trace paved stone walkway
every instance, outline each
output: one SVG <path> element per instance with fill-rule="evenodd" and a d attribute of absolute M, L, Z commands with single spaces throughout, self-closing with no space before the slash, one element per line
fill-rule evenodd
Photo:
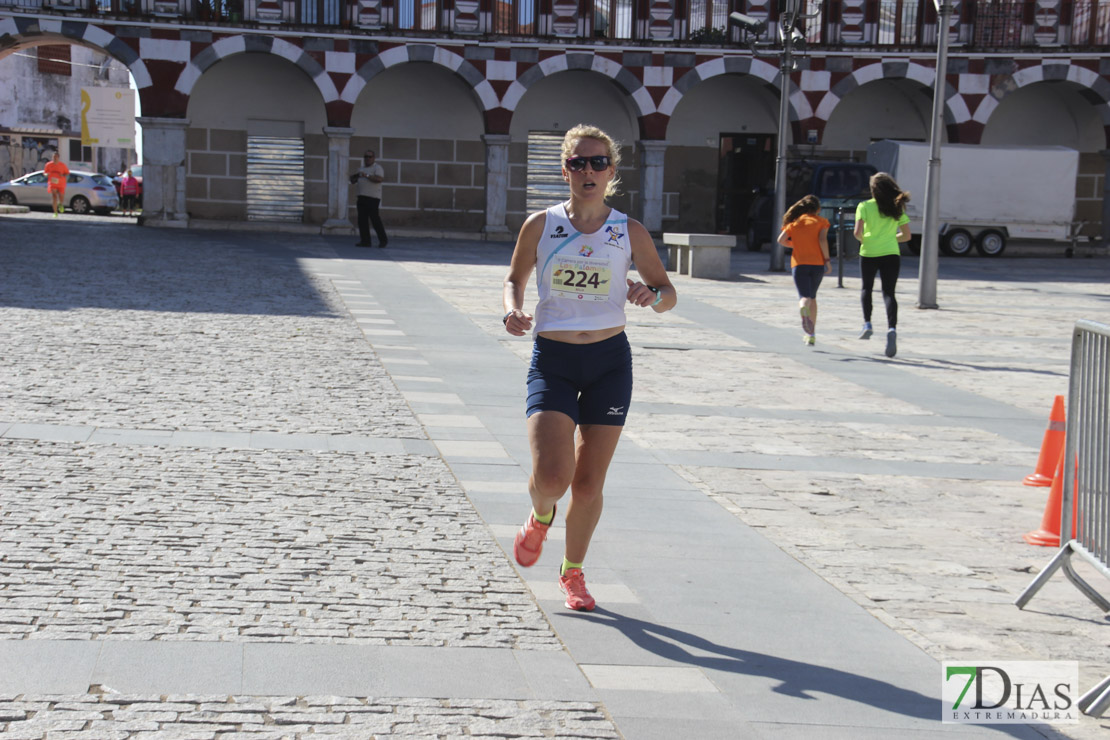
<path fill-rule="evenodd" d="M 1060 575 L 1022 611 L 1012 603 L 1055 551 L 1026 545 L 1020 534 L 1039 527 L 1048 490 L 1019 484 L 1035 464 L 1054 395 L 1066 395 L 1072 325 L 1079 317 L 1105 321 L 1110 314 L 1110 262 L 1104 257 L 1069 259 L 1031 248 L 1025 255 L 1002 259 L 941 260 L 938 310 L 916 310 L 916 260 L 906 259 L 900 284 L 899 356 L 882 357 L 885 314 L 876 297 L 875 338 L 859 341 L 858 269 L 849 263 L 840 289 L 834 272 L 820 288 L 817 347 L 803 347 L 790 274 L 768 272 L 766 254 L 733 253 L 733 280 L 713 281 L 675 277 L 682 303 L 674 315 L 630 314 L 637 368 L 635 406 L 625 433 L 711 497 L 936 659 L 1078 659 L 1082 685 L 1091 686 L 1110 672 L 1105 636 L 1107 618 Z M 465 286 L 453 286 L 451 264 L 428 265 L 423 257 L 415 273 L 460 310 L 478 318 L 490 301 L 469 284 L 496 283 L 504 268 L 491 264 Z M 1097 737 L 1110 723 L 1084 717 L 1083 726 L 1063 728 L 1071 737 Z M 1106 591 L 1104 577 L 1080 563 L 1076 570 Z M 502 338 L 524 362 L 528 345 Z M 494 322 L 486 320 L 485 330 L 500 335 Z"/>
<path fill-rule="evenodd" d="M 941 260 L 940 311 L 916 311 L 913 259 L 903 269 L 899 356 L 888 361 L 879 341 L 859 342 L 858 280 L 849 265 L 845 289 L 822 286 L 817 348 L 802 347 L 790 276 L 766 271 L 767 256 L 735 252 L 732 281 L 677 279 L 681 306 L 667 316 L 632 311 L 629 330 L 637 365 L 635 401 L 588 572 L 602 608 L 590 619 L 564 612 L 550 576 L 561 531 L 536 569 L 519 572 L 503 552 L 527 506 L 522 487 L 528 464 L 519 385 L 531 345 L 500 330 L 500 290 L 510 246 L 398 238 L 387 251 L 358 250 L 322 237 L 138 229 L 103 220 L 4 216 L 0 305 L 0 727 L 6 737 L 287 737 L 311 733 L 337 736 L 674 737 L 679 726 L 705 737 L 987 736 L 979 729 L 939 724 L 939 668 L 928 659 L 1077 659 L 1084 689 L 1110 672 L 1101 613 L 1060 577 L 1021 611 L 1011 603 L 1053 553 L 1020 542 L 1039 522 L 1047 491 L 1019 485 L 1034 464 L 1053 395 L 1066 393 L 1069 332 L 1074 319 L 1106 317 L 1108 259 L 1024 258 Z M 733 585 L 705 592 L 706 568 L 678 564 L 692 552 L 686 538 L 724 526 L 744 556 L 707 555 Z M 1100 737 L 1110 723 L 1085 717 L 1061 736 Z M 840 602 L 878 618 L 870 626 Z M 798 675 L 811 689 L 782 691 Z M 745 592 L 766 608 L 747 614 Z M 762 686 L 756 665 L 775 666 Z M 883 682 L 841 689 L 882 673 Z"/>

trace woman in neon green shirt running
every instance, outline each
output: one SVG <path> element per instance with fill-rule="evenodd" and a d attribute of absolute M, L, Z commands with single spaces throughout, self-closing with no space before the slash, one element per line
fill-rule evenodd
<path fill-rule="evenodd" d="M 860 255 L 862 282 L 861 298 L 864 323 L 859 339 L 869 339 L 872 334 L 872 292 L 876 273 L 880 276 L 888 323 L 887 341 L 885 351 L 887 358 L 896 355 L 897 302 L 895 296 L 895 288 L 900 270 L 900 243 L 909 241 L 911 237 L 905 205 L 910 199 L 909 193 L 901 190 L 889 173 L 879 172 L 870 178 L 871 199 L 860 203 L 856 208 L 854 235 L 860 242 Z"/>

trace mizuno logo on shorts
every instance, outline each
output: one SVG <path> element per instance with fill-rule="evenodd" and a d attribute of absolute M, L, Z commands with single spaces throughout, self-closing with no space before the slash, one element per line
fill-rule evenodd
<path fill-rule="evenodd" d="M 608 415 L 624 415 L 624 406 L 620 407 L 609 407 Z"/>

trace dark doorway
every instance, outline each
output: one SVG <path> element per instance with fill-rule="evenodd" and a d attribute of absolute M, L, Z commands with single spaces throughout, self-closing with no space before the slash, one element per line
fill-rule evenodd
<path fill-rule="evenodd" d="M 773 188 L 776 152 L 776 139 L 774 134 L 747 134 L 725 133 L 720 135 L 716 220 L 717 233 L 744 234 L 751 204 L 761 188 Z"/>

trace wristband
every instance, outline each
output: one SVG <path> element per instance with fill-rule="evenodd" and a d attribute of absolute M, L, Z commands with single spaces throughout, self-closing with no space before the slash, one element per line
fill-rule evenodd
<path fill-rule="evenodd" d="M 663 294 L 660 289 L 652 286 L 645 286 L 651 291 L 656 294 L 656 299 L 649 305 L 654 306 L 660 303 L 663 299 Z"/>
<path fill-rule="evenodd" d="M 513 309 L 506 313 L 503 318 L 503 325 L 507 325 L 507 321 L 509 317 L 513 314 L 516 309 Z"/>

